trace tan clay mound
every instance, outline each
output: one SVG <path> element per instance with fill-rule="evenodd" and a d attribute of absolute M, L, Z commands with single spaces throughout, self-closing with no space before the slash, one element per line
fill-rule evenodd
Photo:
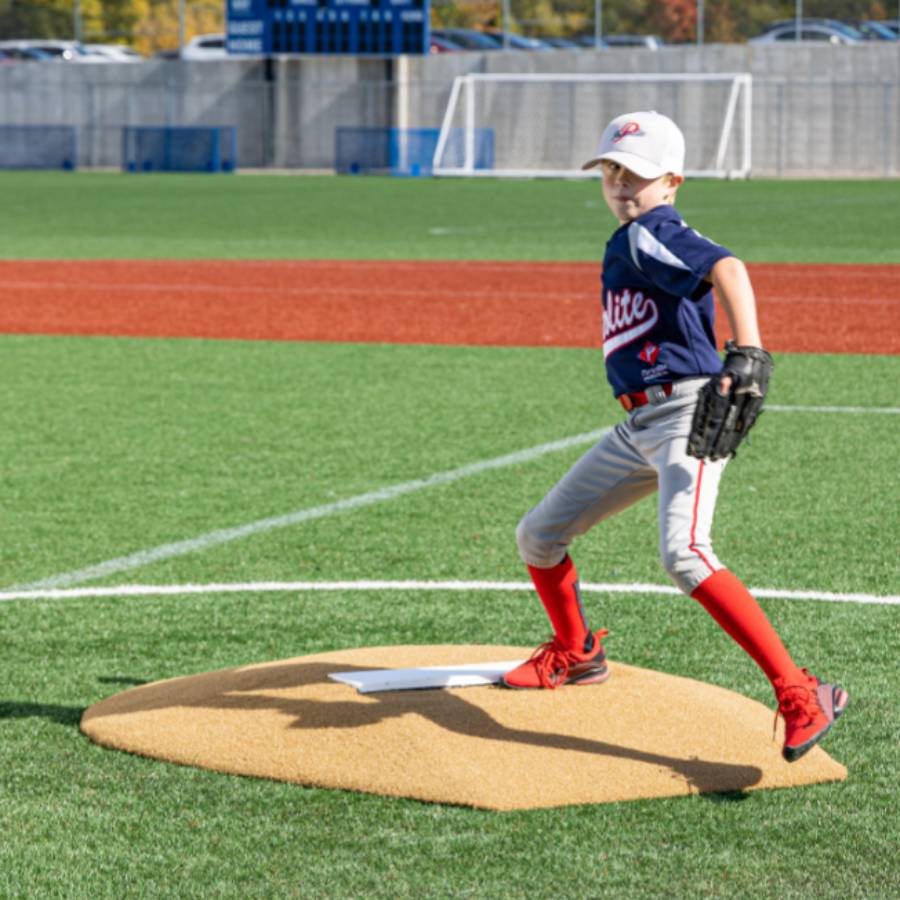
<path fill-rule="evenodd" d="M 303 784 L 501 810 L 520 809 L 792 786 L 846 779 L 846 769 L 818 748 L 790 766 L 780 758 L 782 727 L 772 741 L 773 710 L 727 690 L 688 679 L 615 663 L 606 684 L 547 691 L 510 691 L 494 686 L 360 693 L 353 687 L 330 680 L 330 673 L 526 659 L 532 648 L 485 646 L 400 646 L 340 651 L 220 671 L 145 685 L 99 702 L 85 712 L 80 727 L 91 739 L 104 746 L 191 766 Z"/>

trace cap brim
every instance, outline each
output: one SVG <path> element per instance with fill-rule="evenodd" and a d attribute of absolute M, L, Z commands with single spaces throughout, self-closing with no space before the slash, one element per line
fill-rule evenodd
<path fill-rule="evenodd" d="M 597 166 L 604 160 L 615 162 L 633 172 L 641 178 L 654 179 L 666 174 L 666 170 L 655 164 L 636 155 L 620 151 L 611 151 L 589 161 L 582 166 L 582 170 L 588 170 Z"/>

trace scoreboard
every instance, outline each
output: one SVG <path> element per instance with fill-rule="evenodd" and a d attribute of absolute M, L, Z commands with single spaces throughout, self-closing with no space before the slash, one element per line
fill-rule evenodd
<path fill-rule="evenodd" d="M 430 0 L 227 0 L 227 51 L 236 55 L 305 54 L 421 54 L 429 52 Z"/>

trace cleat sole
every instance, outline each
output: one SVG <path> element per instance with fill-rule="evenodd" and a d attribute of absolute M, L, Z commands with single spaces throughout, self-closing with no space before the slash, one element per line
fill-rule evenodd
<path fill-rule="evenodd" d="M 833 716 L 832 721 L 824 728 L 804 744 L 793 747 L 784 746 L 782 753 L 783 758 L 788 762 L 795 762 L 808 752 L 826 736 L 849 703 L 849 696 L 846 691 L 838 687 L 834 687 L 832 697 L 833 707 L 832 705 Z"/>
<path fill-rule="evenodd" d="M 605 663 L 602 669 L 598 669 L 587 672 L 575 678 L 571 678 L 556 687 L 561 687 L 569 685 L 576 686 L 585 686 L 604 683 L 609 678 L 610 672 Z M 528 686 L 524 685 L 518 685 L 507 682 L 505 678 L 501 677 L 498 682 L 498 685 L 504 688 L 514 690 L 548 690 L 541 685 Z"/>

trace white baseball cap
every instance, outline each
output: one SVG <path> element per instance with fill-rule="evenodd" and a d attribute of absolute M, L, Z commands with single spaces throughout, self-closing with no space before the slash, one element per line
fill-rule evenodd
<path fill-rule="evenodd" d="M 654 111 L 640 111 L 620 115 L 609 123 L 602 134 L 596 156 L 582 166 L 583 171 L 594 168 L 604 159 L 618 163 L 643 178 L 653 179 L 668 173 L 682 175 L 684 167 L 685 141 L 682 132 L 670 118 Z"/>

